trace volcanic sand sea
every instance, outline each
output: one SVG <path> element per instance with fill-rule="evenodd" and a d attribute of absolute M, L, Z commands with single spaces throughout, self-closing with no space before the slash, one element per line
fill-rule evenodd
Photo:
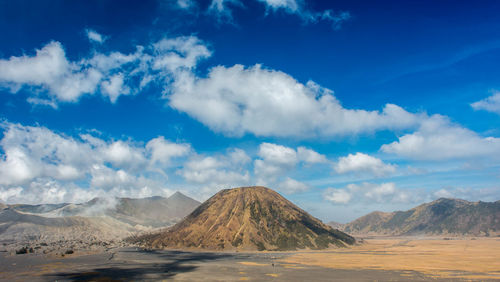
<path fill-rule="evenodd" d="M 416 271 L 428 276 L 436 278 L 491 279 L 500 279 L 500 238 L 448 238 L 384 237 L 375 237 L 370 239 L 366 239 L 363 244 L 356 245 L 351 248 L 330 250 L 319 252 L 297 253 L 285 258 L 281 262 L 338 269 L 365 269 L 399 271 Z"/>
<path fill-rule="evenodd" d="M 500 238 L 455 239 L 447 240 L 440 238 L 399 238 L 375 238 L 365 239 L 364 243 L 349 248 L 318 251 L 276 252 L 253 252 L 249 253 L 158 250 L 149 251 L 136 248 L 122 248 L 110 249 L 100 254 L 80 255 L 76 253 L 63 258 L 31 254 L 17 255 L 0 254 L 0 281 L 66 281 L 70 280 L 97 281 L 123 281 L 172 279 L 178 281 L 235 281 L 239 280 L 260 281 L 422 281 L 492 280 L 500 279 Z"/>

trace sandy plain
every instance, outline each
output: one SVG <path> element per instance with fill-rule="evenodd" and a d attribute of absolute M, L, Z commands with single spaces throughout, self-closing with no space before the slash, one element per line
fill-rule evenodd
<path fill-rule="evenodd" d="M 350 269 L 354 270 L 365 269 L 395 271 L 415 271 L 432 278 L 450 278 L 472 280 L 500 280 L 500 238 L 445 238 L 391 237 L 372 237 L 374 238 L 363 239 L 364 243 L 345 249 L 338 249 L 321 252 L 297 253 L 286 258 L 281 262 L 338 269 Z"/>
<path fill-rule="evenodd" d="M 239 253 L 235 252 L 207 252 L 164 250 L 144 250 L 137 248 L 113 248 L 97 254 L 77 253 L 63 257 L 35 254 L 13 255 L 6 253 L 0 253 L 0 281 L 142 281 L 147 280 L 156 281 L 165 279 L 179 281 L 363 281 L 453 281 L 500 280 L 500 238 L 463 239 L 423 238 L 365 238 L 363 243 L 346 249 L 333 249 L 321 251 Z"/>

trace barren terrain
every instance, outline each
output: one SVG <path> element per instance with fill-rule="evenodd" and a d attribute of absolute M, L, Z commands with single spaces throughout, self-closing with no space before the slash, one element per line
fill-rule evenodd
<path fill-rule="evenodd" d="M 296 253 L 282 260 L 285 263 L 312 265 L 335 269 L 368 270 L 366 269 L 397 271 L 415 271 L 434 278 L 490 279 L 500 279 L 500 238 L 451 238 L 385 237 L 374 237 L 370 239 L 365 239 L 363 243 L 347 249 L 338 249 L 320 252 Z"/>
<path fill-rule="evenodd" d="M 364 239 L 362 244 L 347 248 L 331 249 L 318 251 L 282 252 L 190 252 L 170 250 L 145 250 L 138 248 L 114 248 L 95 254 L 77 252 L 63 257 L 34 254 L 12 255 L 0 252 L 0 281 L 24 281 L 113 280 L 117 281 L 173 279 L 179 281 L 236 281 L 240 280 L 261 281 L 304 281 L 313 279 L 317 281 L 375 281 L 426 281 L 430 280 L 441 281 L 500 280 L 500 238 L 458 238 L 374 237 Z"/>

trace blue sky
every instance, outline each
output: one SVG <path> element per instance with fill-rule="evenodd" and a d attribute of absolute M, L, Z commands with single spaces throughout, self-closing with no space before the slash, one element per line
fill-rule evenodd
<path fill-rule="evenodd" d="M 167 196 L 178 190 L 202 201 L 222 188 L 246 185 L 264 185 L 276 190 L 320 219 L 346 222 L 372 211 L 404 209 L 441 197 L 453 197 L 471 200 L 495 201 L 500 198 L 500 130 L 500 82 L 497 64 L 500 59 L 500 21 L 496 12 L 500 5 L 497 1 L 484 1 L 478 6 L 469 1 L 363 1 L 235 0 L 154 0 L 145 1 L 1 1 L 0 6 L 0 119 L 0 202 L 80 202 L 99 196 L 141 197 L 155 195 Z"/>

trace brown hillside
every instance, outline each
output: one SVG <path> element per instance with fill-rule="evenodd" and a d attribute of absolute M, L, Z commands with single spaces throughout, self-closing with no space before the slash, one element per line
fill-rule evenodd
<path fill-rule="evenodd" d="M 294 250 L 298 248 L 322 249 L 331 246 L 343 246 L 354 243 L 354 238 L 344 233 L 327 226 L 272 190 L 264 187 L 243 187 L 220 191 L 201 205 L 182 221 L 166 231 L 138 238 L 134 241 L 155 248 L 196 248 L 217 250 L 230 249 L 253 250 Z"/>
<path fill-rule="evenodd" d="M 452 235 L 495 236 L 500 234 L 500 201 L 494 202 L 470 202 L 458 199 L 450 199 L 442 198 L 432 202 L 423 204 L 406 211 L 398 211 L 389 213 L 379 212 L 374 212 L 357 219 L 343 226 L 343 230 L 352 234 L 402 235 Z"/>

